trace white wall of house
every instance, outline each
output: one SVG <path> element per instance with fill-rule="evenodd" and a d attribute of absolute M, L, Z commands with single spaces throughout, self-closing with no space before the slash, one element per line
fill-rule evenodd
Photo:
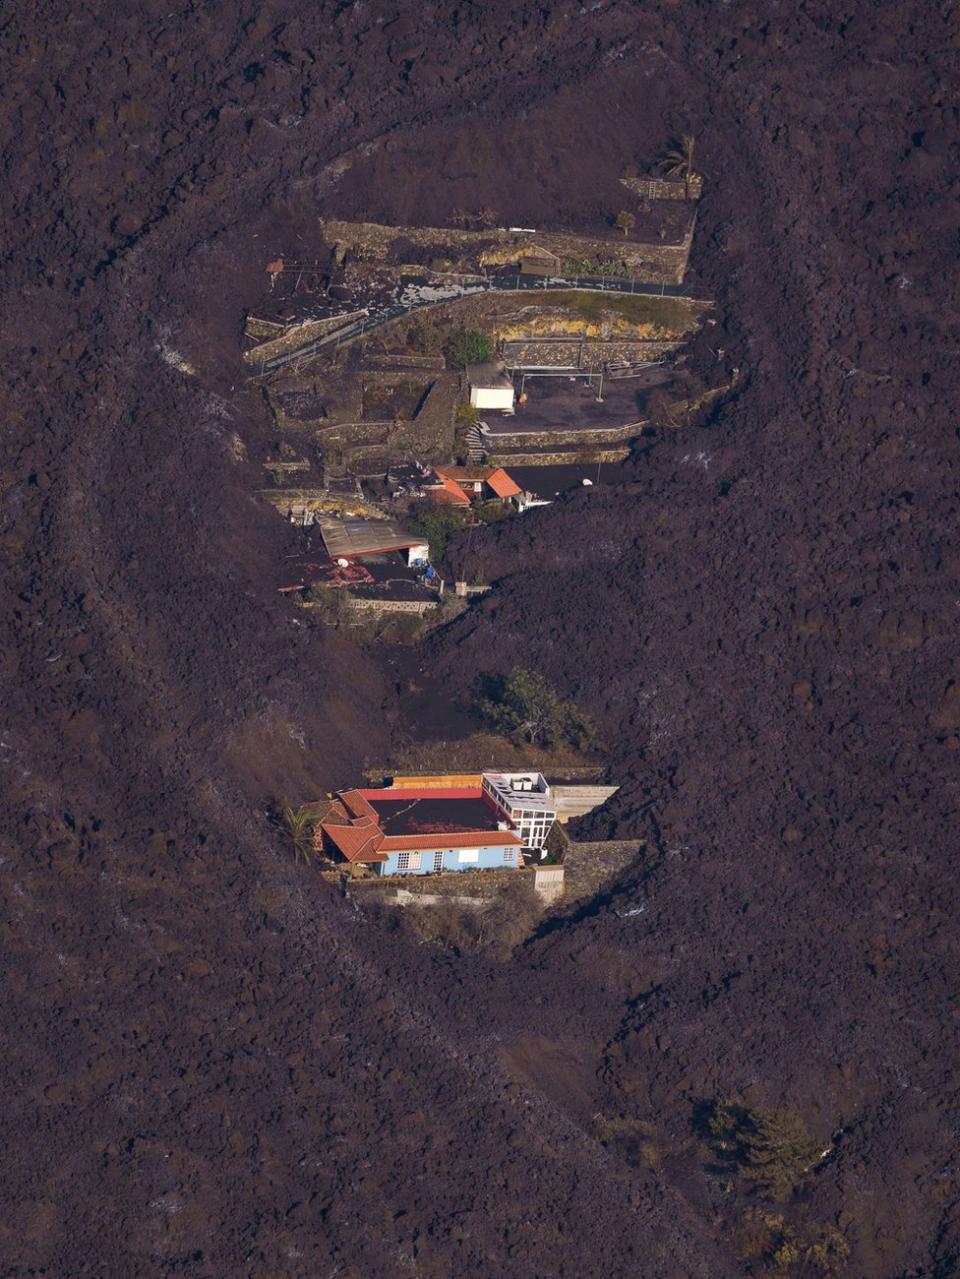
<path fill-rule="evenodd" d="M 514 405 L 514 391 L 512 386 L 496 387 L 470 386 L 470 404 L 479 409 L 499 410 L 512 409 Z"/>
<path fill-rule="evenodd" d="M 407 552 L 407 563 L 410 565 L 420 562 L 429 560 L 429 545 L 425 542 L 410 547 Z"/>

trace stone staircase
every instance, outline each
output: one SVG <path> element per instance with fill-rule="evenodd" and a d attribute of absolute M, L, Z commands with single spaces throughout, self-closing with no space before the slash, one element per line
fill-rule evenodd
<path fill-rule="evenodd" d="M 481 464 L 485 461 L 487 452 L 485 434 L 482 424 L 474 423 L 468 427 L 466 438 L 467 454 L 467 464 Z"/>

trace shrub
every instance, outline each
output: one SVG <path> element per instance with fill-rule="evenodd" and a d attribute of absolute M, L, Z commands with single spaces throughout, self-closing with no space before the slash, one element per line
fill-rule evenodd
<path fill-rule="evenodd" d="M 480 332 L 461 329 L 450 337 L 444 347 L 444 352 L 450 365 L 455 368 L 464 369 L 470 364 L 488 362 L 492 354 L 492 344 L 489 338 Z"/>
<path fill-rule="evenodd" d="M 775 1272 L 791 1272 L 808 1279 L 836 1279 L 842 1273 L 851 1252 L 841 1233 L 832 1226 L 814 1223 L 798 1226 L 791 1225 L 781 1215 L 759 1208 L 751 1208 L 745 1213 L 738 1230 L 738 1254 L 741 1260 L 766 1262 L 774 1267 Z"/>
<path fill-rule="evenodd" d="M 625 236 L 633 229 L 636 223 L 636 218 L 634 214 L 627 210 L 620 210 L 616 216 L 615 223 L 618 228 L 623 231 Z"/>
<path fill-rule="evenodd" d="M 723 1163 L 737 1171 L 744 1180 L 752 1182 L 760 1195 L 778 1201 L 786 1200 L 808 1179 L 820 1156 L 821 1144 L 810 1134 L 802 1117 L 795 1109 L 749 1109 L 731 1100 L 714 1102 L 707 1119 L 707 1129 L 714 1152 Z"/>
<path fill-rule="evenodd" d="M 451 534 L 465 527 L 467 523 L 466 515 L 456 507 L 428 505 L 412 507 L 407 516 L 405 522 L 408 528 L 424 537 L 429 542 L 431 561 L 438 562 L 444 557 Z"/>
<path fill-rule="evenodd" d="M 566 744 L 578 749 L 588 748 L 595 740 L 594 729 L 588 718 L 570 701 L 562 699 L 539 673 L 523 668 L 516 668 L 509 677 L 489 677 L 481 680 L 475 701 L 477 710 L 498 730 L 532 744 L 549 745 Z"/>

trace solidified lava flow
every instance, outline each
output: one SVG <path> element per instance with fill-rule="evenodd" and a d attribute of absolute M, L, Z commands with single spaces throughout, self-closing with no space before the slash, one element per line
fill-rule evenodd
<path fill-rule="evenodd" d="M 956 824 L 960 704 L 958 651 L 957 202 L 960 195 L 955 18 L 948 4 L 723 3 L 294 3 L 290 0 L 141 0 L 137 5 L 37 2 L 0 17 L 3 249 L 0 691 L 4 1132 L 2 1276 L 467 1277 L 834 1275 L 942 1279 L 960 1268 Z M 476 675 L 535 667 L 595 720 L 616 798 L 580 822 L 579 839 L 644 839 L 646 853 L 594 900 L 559 907 L 507 950 L 423 938 L 391 914 L 366 913 L 290 856 L 263 815 L 270 801 L 314 798 L 357 781 L 416 731 L 397 651 L 306 615 L 276 591 L 277 565 L 303 548 L 261 492 L 276 432 L 240 356 L 244 316 L 269 304 L 273 263 L 320 259 L 319 218 L 444 227 L 460 210 L 489 209 L 508 225 L 581 230 L 617 210 L 619 174 L 692 134 L 703 176 L 688 282 L 716 306 L 689 351 L 691 376 L 731 379 L 734 389 L 686 425 L 652 429 L 613 482 L 450 541 L 448 563 L 495 589 L 419 646 L 414 659 L 440 724 Z M 753 1173 L 766 1158 L 797 1173 L 777 1194 Z"/>

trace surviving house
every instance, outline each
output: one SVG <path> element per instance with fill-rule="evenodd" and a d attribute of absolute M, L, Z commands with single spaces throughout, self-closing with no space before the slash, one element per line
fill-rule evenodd
<path fill-rule="evenodd" d="M 319 808 L 314 838 L 317 850 L 335 860 L 345 861 L 382 875 L 413 874 L 522 866 L 523 849 L 540 852 L 557 814 L 547 784 L 539 774 L 484 774 L 464 779 L 467 785 L 408 785 L 343 791 Z"/>
<path fill-rule="evenodd" d="M 472 490 L 460 485 L 446 473 L 450 468 L 435 468 L 435 482 L 426 487 L 425 491 L 431 500 L 439 504 L 451 505 L 457 507 L 469 507 L 473 494 Z"/>
<path fill-rule="evenodd" d="M 513 381 L 502 364 L 490 363 L 468 365 L 467 380 L 469 386 L 470 404 L 480 410 L 497 410 L 509 413 L 514 411 L 514 390 Z"/>
<path fill-rule="evenodd" d="M 488 466 L 447 466 L 434 468 L 441 485 L 447 491 L 453 490 L 460 493 L 465 500 L 498 500 L 505 502 L 517 497 L 522 491 L 503 468 Z"/>

